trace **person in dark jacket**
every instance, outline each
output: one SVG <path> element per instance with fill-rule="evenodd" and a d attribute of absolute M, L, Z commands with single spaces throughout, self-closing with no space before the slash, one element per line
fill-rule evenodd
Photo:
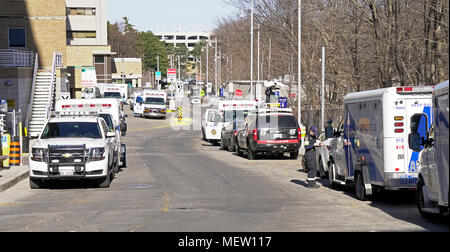
<path fill-rule="evenodd" d="M 316 183 L 317 168 L 315 148 L 321 146 L 321 144 L 317 142 L 318 133 L 318 129 L 315 125 L 310 128 L 308 140 L 305 141 L 305 153 L 306 165 L 306 169 L 308 172 L 308 188 L 316 189 L 320 187 Z"/>

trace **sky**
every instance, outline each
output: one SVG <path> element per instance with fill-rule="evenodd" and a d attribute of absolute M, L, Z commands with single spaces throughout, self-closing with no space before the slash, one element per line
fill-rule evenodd
<path fill-rule="evenodd" d="M 236 8 L 227 4 L 222 0 L 107 0 L 108 20 L 113 23 L 120 20 L 125 16 L 129 18 L 131 24 L 135 25 L 135 28 L 140 31 L 150 31 L 154 32 L 169 31 L 211 31 L 217 26 L 217 20 L 239 12 Z"/>

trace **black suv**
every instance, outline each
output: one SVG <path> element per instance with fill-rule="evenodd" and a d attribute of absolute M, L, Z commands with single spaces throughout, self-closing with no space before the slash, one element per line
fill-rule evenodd
<path fill-rule="evenodd" d="M 242 156 L 242 150 L 247 150 L 249 159 L 251 160 L 255 159 L 257 153 L 274 153 L 279 154 L 290 153 L 291 159 L 298 159 L 299 151 L 301 144 L 301 132 L 296 118 L 292 113 L 282 112 L 264 112 L 249 115 L 244 122 L 244 128 L 238 131 L 237 136 L 236 151 L 237 155 Z"/>

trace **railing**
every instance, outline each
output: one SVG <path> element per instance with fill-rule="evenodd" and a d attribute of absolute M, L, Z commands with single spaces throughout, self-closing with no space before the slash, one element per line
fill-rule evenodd
<path fill-rule="evenodd" d="M 30 101 L 27 108 L 26 121 L 26 127 L 29 128 L 29 123 L 31 119 L 32 115 L 32 109 L 34 101 L 35 89 L 36 89 L 37 73 L 39 62 L 38 55 L 36 52 L 34 67 L 33 75 L 31 92 L 30 97 Z"/>
<path fill-rule="evenodd" d="M 56 52 L 54 52 L 53 59 L 51 77 L 50 95 L 49 100 L 47 106 L 46 117 L 48 120 L 51 116 L 51 114 L 54 109 L 54 104 L 56 92 L 56 77 L 55 75 L 57 66 L 58 67 L 62 67 L 62 61 L 63 61 L 62 57 L 62 53 Z"/>
<path fill-rule="evenodd" d="M 34 60 L 34 53 L 31 51 L 25 51 L 10 49 L 0 49 L 0 67 L 29 67 L 33 66 Z"/>

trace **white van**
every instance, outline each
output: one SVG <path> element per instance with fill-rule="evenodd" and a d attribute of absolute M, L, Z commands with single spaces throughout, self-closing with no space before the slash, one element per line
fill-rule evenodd
<path fill-rule="evenodd" d="M 355 183 L 356 197 L 360 200 L 366 200 L 368 196 L 373 194 L 374 189 L 398 190 L 403 189 L 414 189 L 418 180 L 418 170 L 416 163 L 420 153 L 408 148 L 408 135 L 410 131 L 410 123 L 409 118 L 416 113 L 425 113 L 431 117 L 431 107 L 432 87 L 394 87 L 382 89 L 349 94 L 344 99 L 344 119 L 339 128 L 338 136 L 330 141 L 329 179 L 331 184 L 340 184 Z"/>
<path fill-rule="evenodd" d="M 151 90 L 144 90 L 143 95 L 144 108 L 143 115 L 145 117 L 151 117 L 164 118 L 164 120 L 167 116 L 167 94 L 165 91 Z"/>
<path fill-rule="evenodd" d="M 417 165 L 420 169 L 419 178 L 417 185 L 417 194 L 416 201 L 418 209 L 421 215 L 425 217 L 431 217 L 435 215 L 443 215 L 449 212 L 448 200 L 449 192 L 449 80 L 436 86 L 433 92 L 433 113 L 431 118 L 425 113 L 414 114 L 411 118 L 411 129 L 412 133 L 409 136 L 409 144 L 410 148 L 416 151 L 421 151 Z M 432 122 L 432 126 L 428 132 L 426 125 Z"/>

